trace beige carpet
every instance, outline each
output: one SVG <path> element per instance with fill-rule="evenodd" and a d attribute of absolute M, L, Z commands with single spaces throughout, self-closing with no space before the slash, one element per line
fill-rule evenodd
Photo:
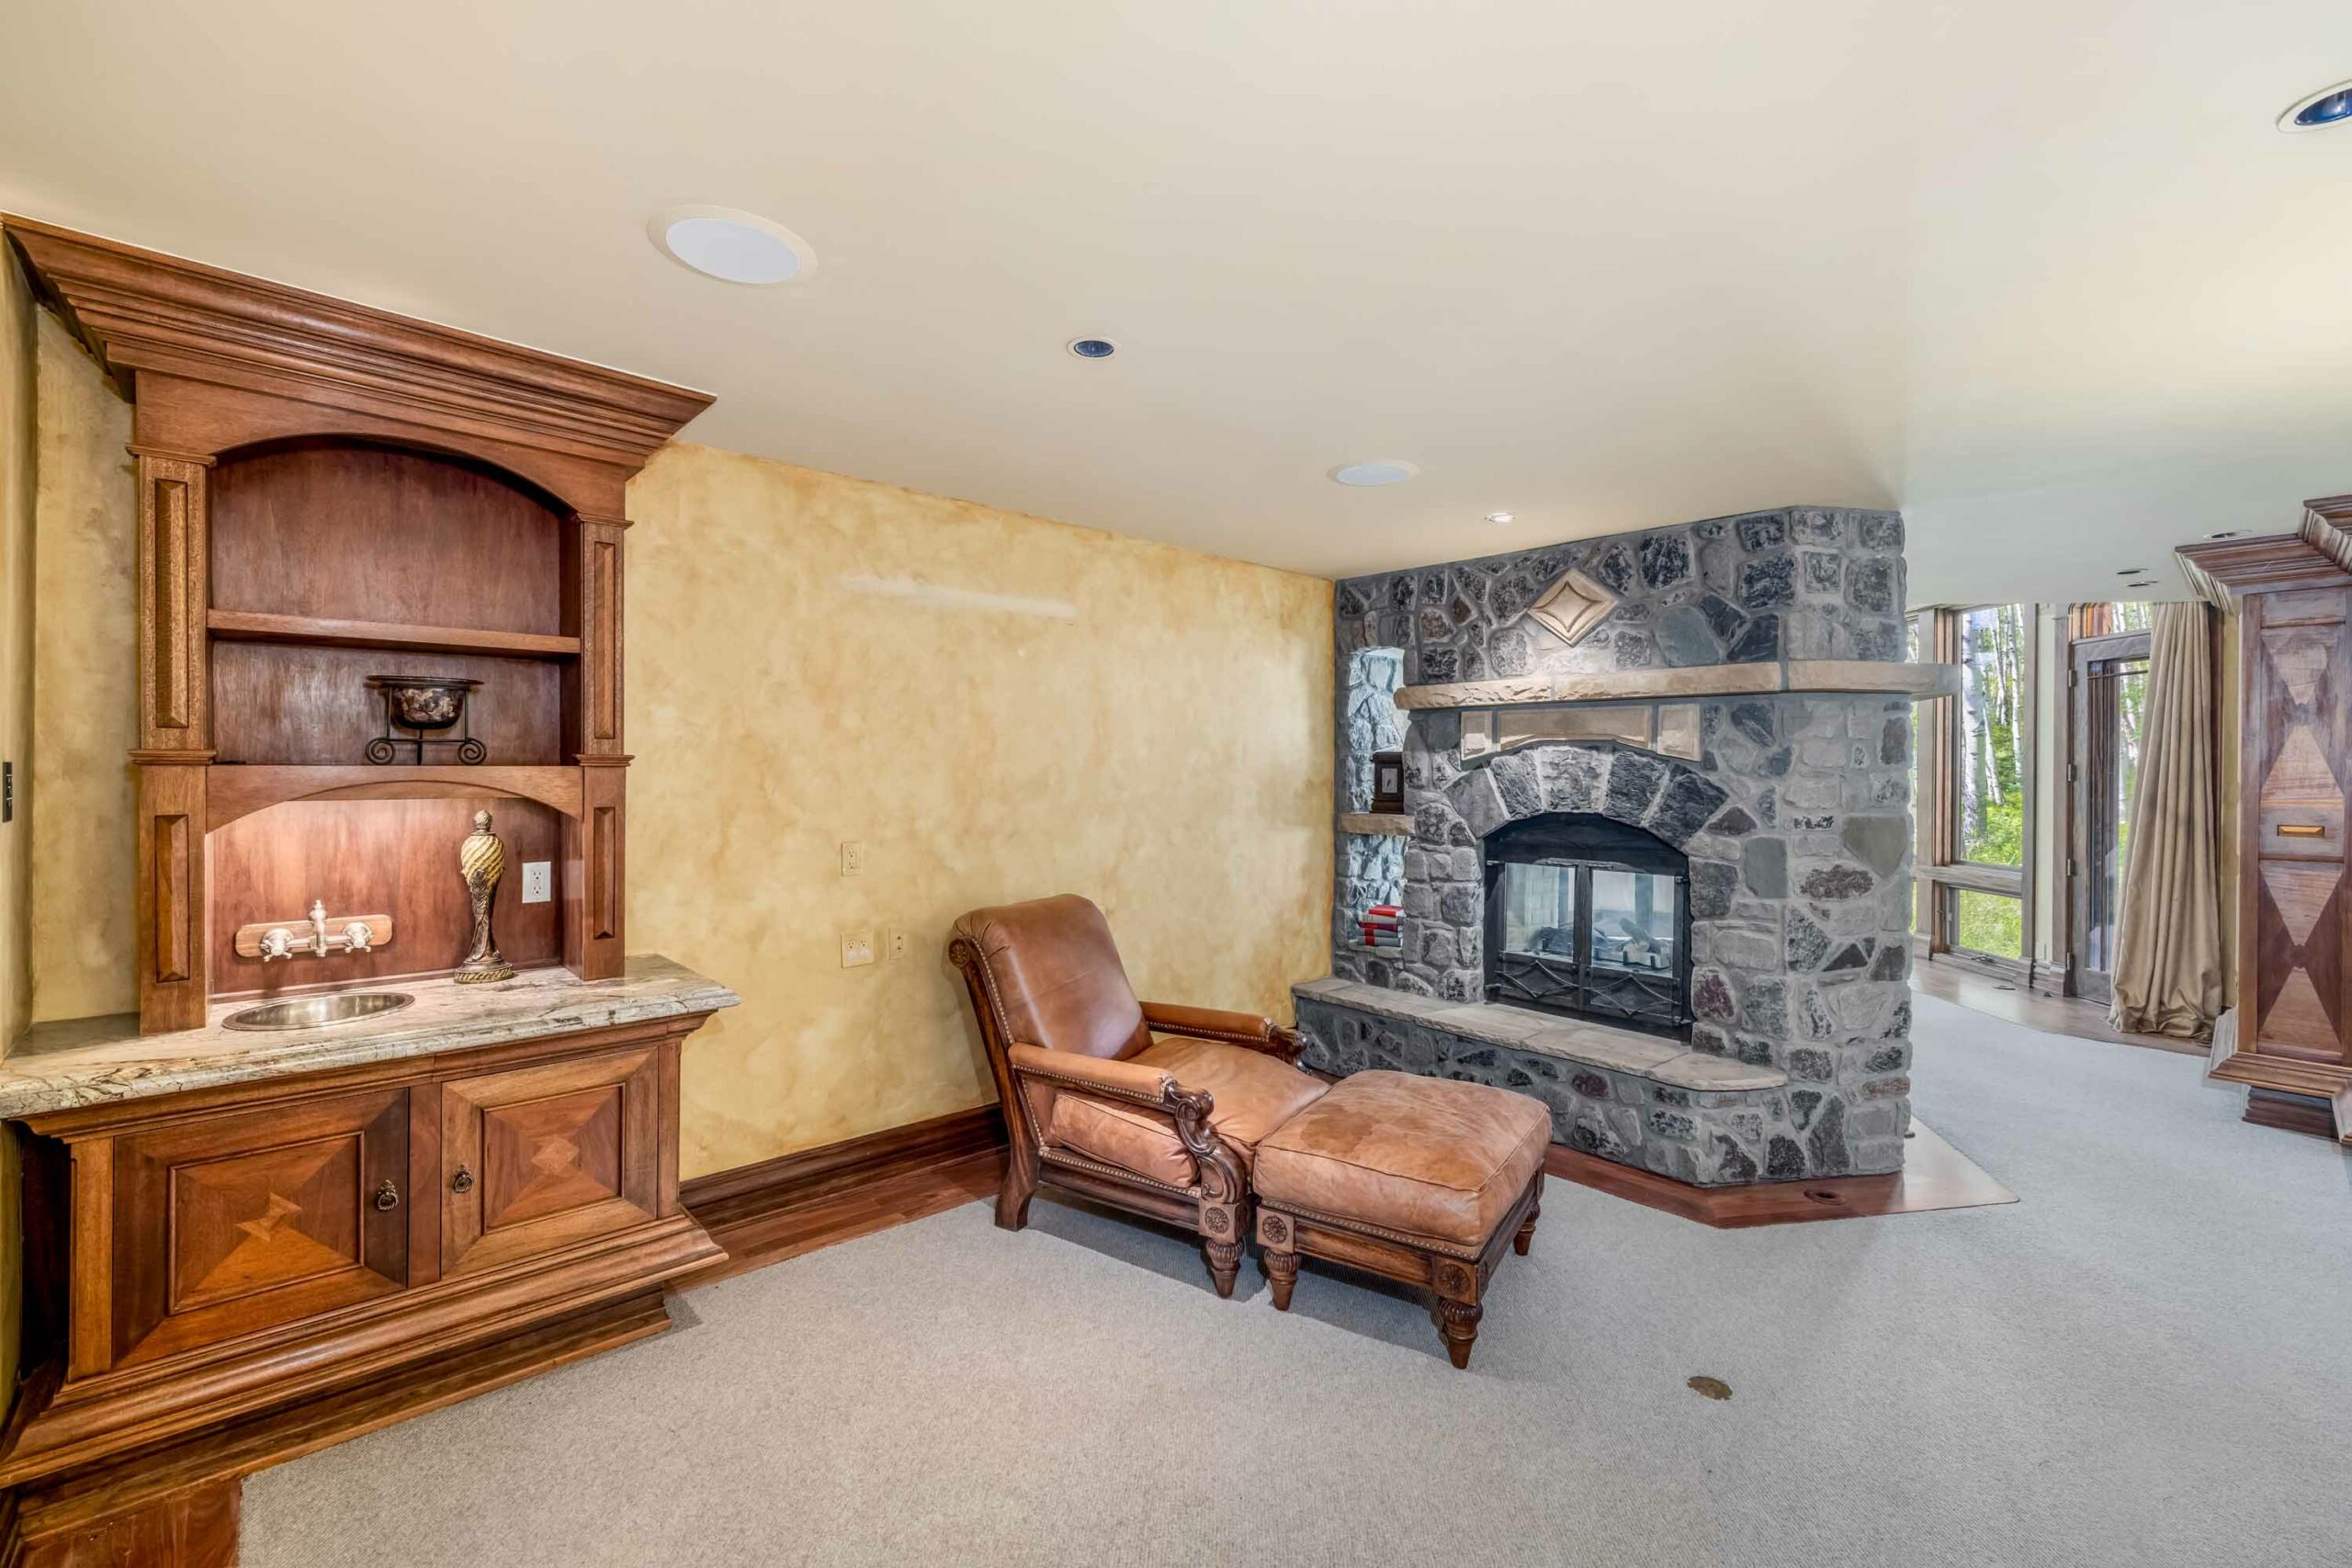
<path fill-rule="evenodd" d="M 2200 1085 L 2194 1058 L 2041 1034 L 1921 998 L 1917 1100 L 1922 1116 L 2022 1196 L 2017 1206 L 1723 1233 L 1555 1182 L 1533 1256 L 1501 1269 L 1471 1371 L 1453 1372 L 1420 1305 L 1329 1273 L 1303 1275 L 1292 1314 L 1273 1314 L 1253 1260 L 1236 1302 L 1216 1300 L 1190 1247 L 1162 1233 L 1039 1200 L 1030 1232 L 1007 1236 L 975 1205 L 720 1284 L 682 1303 L 698 1321 L 674 1333 L 252 1478 L 244 1568 L 940 1563 L 1515 1563 L 1820 1568 L 1906 1565 L 2275 1565 L 2352 1562 L 2352 1163 L 2321 1141 L 2240 1124 L 2238 1098 Z M 1689 1391 L 1694 1373 L 1730 1383 L 1727 1404 Z"/>

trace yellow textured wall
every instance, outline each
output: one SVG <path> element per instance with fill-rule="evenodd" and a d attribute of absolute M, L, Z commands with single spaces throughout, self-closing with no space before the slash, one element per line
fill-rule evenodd
<path fill-rule="evenodd" d="M 39 334 L 37 525 L 32 845 L 31 1004 L 35 1022 L 135 1010 L 138 1000 L 130 952 L 134 901 L 135 809 L 128 751 L 137 744 L 135 613 L 136 492 L 129 404 L 107 388 L 95 363 L 53 314 L 40 311 Z"/>
<path fill-rule="evenodd" d="M 628 547 L 629 948 L 662 952 L 737 987 L 746 1000 L 698 1033 L 686 1057 L 684 1170 L 693 1175 L 979 1104 L 993 1097 L 956 980 L 941 960 L 946 925 L 966 907 L 1065 890 L 1086 891 L 1109 911 L 1139 989 L 1170 998 L 1288 1013 L 1288 985 L 1326 972 L 1330 862 L 1331 586 L 1325 581 L 697 446 L 663 451 L 632 487 Z M 55 319 L 39 311 L 37 595 L 30 964 L 32 1021 L 125 1010 L 136 1006 L 130 954 L 134 810 L 125 754 L 135 743 L 135 481 L 128 457 L 129 411 Z M 908 957 L 845 972 L 838 939 L 851 929 L 907 932 Z M 839 875 L 842 840 L 865 842 L 865 875 Z"/>
<path fill-rule="evenodd" d="M 994 1098 L 959 983 L 942 957 L 948 924 L 966 908 L 1065 891 L 1085 892 L 1106 909 L 1136 988 L 1147 997 L 1289 1014 L 1288 986 L 1327 971 L 1331 843 L 1331 585 L 1325 581 L 703 447 L 666 448 L 631 487 L 628 584 L 628 937 L 632 951 L 661 951 L 736 987 L 745 998 L 689 1042 L 684 1079 L 684 1172 L 716 1170 L 982 1103 Z M 908 933 L 906 958 L 843 970 L 839 937 L 855 929 Z M 842 841 L 863 842 L 864 874 L 840 874 Z"/>
<path fill-rule="evenodd" d="M 37 477 L 36 398 L 38 327 L 29 288 L 7 243 L 0 240 L 0 756 L 15 763 L 20 789 L 31 748 L 33 670 L 32 605 Z M 28 817 L 20 811 L 0 829 L 0 1048 L 30 1022 L 30 832 Z M 14 1133 L 0 1128 L 0 1412 L 9 1404 L 18 1364 L 21 1292 L 19 1164 Z"/>

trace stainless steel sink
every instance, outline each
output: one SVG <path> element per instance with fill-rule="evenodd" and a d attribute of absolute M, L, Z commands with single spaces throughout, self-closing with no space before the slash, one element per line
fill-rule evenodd
<path fill-rule="evenodd" d="M 220 1027 L 239 1031 L 280 1031 L 320 1027 L 373 1018 L 408 1006 L 415 999 L 410 994 L 392 992 L 348 992 L 311 996 L 262 1004 L 242 1010 L 223 1019 Z"/>

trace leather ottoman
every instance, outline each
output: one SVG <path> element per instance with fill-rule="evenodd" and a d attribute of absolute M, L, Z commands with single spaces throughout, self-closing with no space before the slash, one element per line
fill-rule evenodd
<path fill-rule="evenodd" d="M 1256 1229 L 1277 1309 L 1288 1310 L 1302 1253 L 1425 1288 L 1434 1293 L 1443 1339 L 1454 1367 L 1465 1368 L 1482 1314 L 1481 1296 L 1507 1243 L 1525 1256 L 1536 1224 L 1551 1121 L 1546 1106 L 1530 1097 L 1484 1085 L 1378 1070 L 1349 1076 L 1259 1143 L 1251 1176 L 1260 1208 Z"/>

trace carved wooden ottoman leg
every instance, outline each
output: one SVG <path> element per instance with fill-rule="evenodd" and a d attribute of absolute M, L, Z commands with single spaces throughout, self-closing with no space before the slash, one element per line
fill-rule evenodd
<path fill-rule="evenodd" d="M 1478 1301 L 1480 1291 L 1479 1269 L 1457 1261 L 1448 1260 L 1437 1263 L 1430 1280 L 1436 1295 L 1442 1339 L 1454 1368 L 1465 1370 L 1484 1311 Z"/>
<path fill-rule="evenodd" d="M 1466 1369 L 1484 1309 L 1476 1303 L 1464 1303 L 1442 1299 L 1439 1304 L 1442 1320 L 1442 1332 L 1452 1364 L 1457 1369 Z"/>
<path fill-rule="evenodd" d="M 1532 1208 L 1518 1229 L 1513 1240 L 1513 1247 L 1516 1254 L 1521 1257 L 1528 1256 L 1540 1214 L 1540 1204 Z"/>
<path fill-rule="evenodd" d="M 1263 1252 L 1263 1266 L 1270 1283 L 1272 1303 L 1278 1310 L 1288 1311 L 1299 1265 L 1292 1220 L 1285 1214 L 1260 1207 L 1256 1233 Z"/>
<path fill-rule="evenodd" d="M 1264 1254 L 1264 1266 L 1270 1282 L 1272 1302 L 1276 1309 L 1286 1312 L 1290 1307 L 1298 1270 L 1298 1257 L 1297 1253 L 1270 1250 Z"/>

